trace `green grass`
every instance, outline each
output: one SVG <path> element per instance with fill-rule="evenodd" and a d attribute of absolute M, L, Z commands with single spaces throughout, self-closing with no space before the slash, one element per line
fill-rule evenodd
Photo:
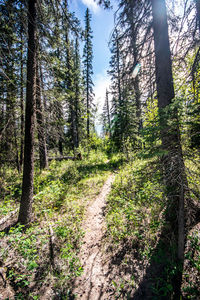
<path fill-rule="evenodd" d="M 88 158 L 86 155 L 82 161 L 52 161 L 48 170 L 41 172 L 36 168 L 35 172 L 33 209 L 34 213 L 34 221 L 25 232 L 23 226 L 18 226 L 11 229 L 8 234 L 0 233 L 2 245 L 0 252 L 0 261 L 5 269 L 5 274 L 10 285 L 14 288 L 16 299 L 27 299 L 27 294 L 30 299 L 38 299 L 42 289 L 50 288 L 53 294 L 63 299 L 67 299 L 70 294 L 72 280 L 81 274 L 82 270 L 78 257 L 84 233 L 81 228 L 87 205 L 97 196 L 107 178 L 113 171 L 117 174 L 108 199 L 106 214 L 107 229 L 105 243 L 110 252 L 113 265 L 117 267 L 121 275 L 120 280 L 113 279 L 113 287 L 116 299 L 130 299 L 133 291 L 137 289 L 139 283 L 151 262 L 155 262 L 159 265 L 167 261 L 167 266 L 162 270 L 164 277 L 160 273 L 151 288 L 158 299 L 162 295 L 169 295 L 172 289 L 171 280 L 176 271 L 173 260 L 170 256 L 166 257 L 166 236 L 163 244 L 160 239 L 164 225 L 165 227 L 164 214 L 166 202 L 159 164 L 159 158 L 142 158 L 130 153 L 131 161 L 125 162 L 122 154 L 113 155 L 109 160 L 105 153 L 98 151 L 91 151 Z M 182 291 L 186 299 L 196 299 L 199 295 L 197 283 L 200 277 L 199 247 L 200 243 L 198 230 L 194 229 L 188 236 L 186 251 Z M 0 216 L 3 217 L 19 206 L 21 191 L 21 176 L 14 170 L 7 168 L 1 180 Z M 192 191 L 191 195 L 193 199 L 197 200 L 196 196 L 199 192 L 199 165 L 198 156 L 191 160 L 187 159 L 186 163 L 189 185 Z M 52 262 L 50 247 L 50 225 L 53 231 L 54 246 L 53 251 L 54 261 Z M 174 252 L 173 245 L 170 240 L 168 245 L 169 251 Z"/>
<path fill-rule="evenodd" d="M 154 161 L 152 160 L 139 160 L 137 159 L 132 162 L 127 164 L 120 169 L 118 175 L 116 176 L 112 191 L 109 197 L 107 213 L 107 219 L 108 233 L 116 244 L 122 240 L 137 236 L 141 236 L 146 235 L 147 232 L 153 235 L 161 225 L 160 214 L 163 208 L 163 200 L 164 198 L 160 181 L 160 174 L 159 169 L 152 168 Z"/>
<path fill-rule="evenodd" d="M 52 161 L 48 170 L 41 172 L 36 169 L 35 173 L 33 210 L 34 212 L 34 222 L 25 232 L 22 225 L 10 229 L 9 234 L 1 233 L 2 245 L 0 256 L 0 260 L 7 266 L 6 273 L 7 278 L 15 291 L 16 299 L 26 299 L 27 294 L 32 299 L 36 299 L 40 295 L 41 289 L 50 286 L 54 293 L 60 297 L 65 297 L 70 293 L 71 281 L 77 276 L 81 274 L 82 270 L 78 257 L 82 238 L 84 234 L 81 227 L 86 207 L 96 196 L 100 191 L 105 181 L 109 175 L 120 163 L 120 157 L 116 156 L 112 158 L 108 161 L 108 157 L 104 153 L 97 151 L 91 151 L 88 157 L 80 161 L 62 161 L 60 162 Z M 2 216 L 19 206 L 20 196 L 20 184 L 21 177 L 14 171 L 10 169 L 4 182 L 5 197 L 1 201 L 0 207 Z M 49 223 L 53 231 L 54 246 L 53 251 L 54 266 L 52 265 L 50 247 L 50 242 Z"/>
<path fill-rule="evenodd" d="M 133 296 L 134 290 L 137 290 L 138 286 L 144 275 L 148 271 L 148 280 L 152 280 L 151 287 L 156 299 L 162 299 L 158 297 L 169 297 L 172 292 L 173 278 L 178 269 L 175 262 L 176 250 L 172 237 L 167 235 L 167 227 L 164 216 L 165 209 L 167 201 L 165 194 L 165 189 L 162 180 L 159 158 L 142 158 L 132 155 L 132 160 L 125 164 L 120 168 L 113 185 L 112 190 L 108 198 L 108 202 L 106 214 L 107 227 L 106 238 L 106 245 L 109 250 L 114 263 L 120 271 L 120 278 L 114 282 L 113 287 L 118 298 L 115 299 L 128 299 Z M 200 277 L 199 257 L 198 252 L 200 241 L 198 233 L 190 233 L 188 239 L 189 243 L 186 248 L 186 262 L 184 266 L 182 290 L 184 296 L 188 299 L 197 299 L 199 295 L 198 281 Z M 186 161 L 187 170 L 189 185 L 192 191 L 191 196 L 197 201 L 196 195 L 199 195 L 199 180 L 200 176 L 199 159 L 197 157 Z M 147 271 L 151 265 L 156 265 L 157 268 L 161 267 L 160 275 L 151 279 L 153 269 Z M 121 280 L 123 277 L 123 285 Z"/>

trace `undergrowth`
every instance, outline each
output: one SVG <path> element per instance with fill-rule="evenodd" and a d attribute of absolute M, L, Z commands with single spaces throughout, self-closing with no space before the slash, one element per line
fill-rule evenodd
<path fill-rule="evenodd" d="M 173 278 L 179 271 L 176 261 L 176 249 L 172 239 L 167 234 L 167 225 L 165 221 L 166 196 L 161 174 L 159 158 L 151 157 L 153 158 L 140 159 L 134 154 L 131 161 L 121 167 L 115 178 L 111 193 L 108 198 L 108 202 L 106 214 L 107 225 L 106 242 L 107 248 L 112 258 L 113 266 L 113 287 L 117 299 L 132 299 L 140 294 L 144 299 L 150 297 L 146 293 L 142 294 L 144 289 L 150 290 L 152 299 L 171 299 L 174 286 Z M 200 276 L 200 267 L 199 252 L 200 238 L 198 229 L 198 234 L 189 232 L 187 245 L 185 253 L 185 263 L 183 273 L 182 289 L 183 299 L 198 299 L 200 293 L 198 283 Z M 199 194 L 199 177 L 198 158 L 195 162 L 187 161 L 189 185 L 193 197 Z M 118 272 L 119 276 L 114 276 Z"/>
<path fill-rule="evenodd" d="M 87 159 L 80 161 L 64 161 L 60 162 L 52 161 L 48 170 L 41 172 L 36 169 L 34 188 L 34 201 L 33 205 L 34 215 L 34 221 L 25 232 L 23 226 L 19 225 L 10 229 L 8 234 L 1 232 L 1 240 L 0 261 L 4 276 L 11 286 L 15 299 L 38 299 L 42 296 L 59 297 L 59 299 L 65 299 L 70 295 L 71 283 L 75 277 L 81 274 L 82 270 L 78 257 L 82 238 L 84 234 L 81 228 L 85 209 L 89 202 L 96 197 L 110 172 L 120 163 L 120 158 L 116 156 L 112 158 L 108 161 L 107 155 L 102 152 L 92 151 Z M 20 182 L 21 178 L 14 170 L 8 170 L 4 183 L 4 195 L 1 200 L 0 213 L 2 217 L 10 211 L 19 206 L 21 187 Z M 11 176 L 15 175 L 15 182 Z"/>

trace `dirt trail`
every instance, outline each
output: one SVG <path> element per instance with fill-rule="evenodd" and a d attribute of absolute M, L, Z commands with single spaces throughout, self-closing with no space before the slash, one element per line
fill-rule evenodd
<path fill-rule="evenodd" d="M 101 241 L 105 231 L 104 215 L 104 209 L 106 205 L 106 198 L 111 189 L 111 185 L 114 180 L 114 175 L 110 175 L 104 185 L 101 192 L 97 197 L 92 204 L 88 209 L 83 227 L 85 234 L 80 254 L 80 258 L 84 269 L 82 276 L 78 278 L 75 282 L 75 287 L 73 291 L 77 298 L 75 299 L 89 300 L 106 299 L 108 300 L 109 288 L 108 279 L 106 275 L 109 267 L 108 262 L 105 262 L 105 258 L 101 250 Z"/>

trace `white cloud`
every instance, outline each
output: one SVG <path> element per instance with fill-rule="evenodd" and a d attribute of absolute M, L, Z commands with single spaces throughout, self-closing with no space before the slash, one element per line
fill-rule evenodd
<path fill-rule="evenodd" d="M 95 13 L 97 13 L 100 9 L 100 8 L 94 0 L 81 0 L 84 5 L 88 6 L 88 8 L 89 8 Z"/>

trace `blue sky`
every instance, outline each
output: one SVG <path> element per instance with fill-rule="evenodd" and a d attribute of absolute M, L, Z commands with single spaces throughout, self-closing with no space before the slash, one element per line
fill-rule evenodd
<path fill-rule="evenodd" d="M 94 53 L 93 66 L 94 75 L 93 77 L 95 97 L 95 103 L 99 103 L 99 111 L 101 111 L 102 106 L 104 102 L 105 97 L 106 87 L 109 87 L 110 82 L 107 73 L 106 73 L 109 66 L 110 52 L 108 46 L 110 35 L 113 29 L 114 24 L 113 20 L 113 10 L 105 10 L 97 5 L 94 0 L 71 0 L 69 3 L 70 11 L 74 11 L 76 15 L 81 21 L 82 26 L 84 29 L 84 20 L 85 12 L 87 7 L 89 8 L 92 15 L 91 25 L 93 33 L 93 55 Z"/>

